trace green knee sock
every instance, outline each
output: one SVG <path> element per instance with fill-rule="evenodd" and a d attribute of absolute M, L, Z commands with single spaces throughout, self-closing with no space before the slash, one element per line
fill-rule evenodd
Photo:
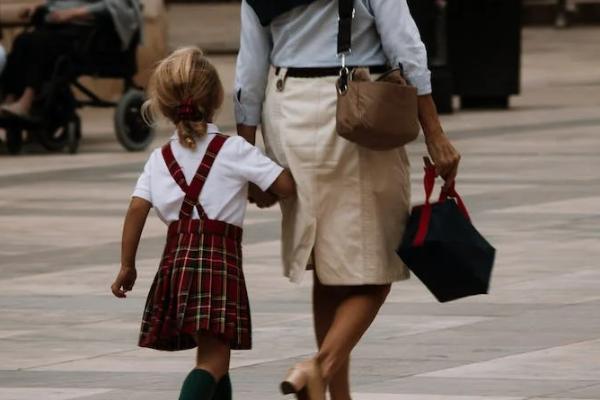
<path fill-rule="evenodd" d="M 180 395 L 179 400 L 212 400 L 216 387 L 216 383 L 214 377 L 207 371 L 200 369 L 194 369 L 187 376 L 183 384 Z"/>
<path fill-rule="evenodd" d="M 222 377 L 218 384 L 214 395 L 212 400 L 232 400 L 232 388 L 230 379 L 229 374 Z"/>

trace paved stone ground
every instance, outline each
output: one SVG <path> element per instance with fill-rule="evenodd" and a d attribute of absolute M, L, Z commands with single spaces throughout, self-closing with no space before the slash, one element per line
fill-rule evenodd
<path fill-rule="evenodd" d="M 597 261 L 600 256 L 600 131 L 600 55 L 597 51 L 598 28 L 567 31 L 525 30 L 524 94 L 514 99 L 511 111 L 464 112 L 443 118 L 445 127 L 464 155 L 459 185 L 478 227 L 499 249 L 491 295 L 439 305 L 417 280 L 397 284 L 375 323 L 353 356 L 354 400 L 533 400 L 600 399 L 600 272 Z M 160 254 L 165 229 L 155 217 L 150 220 L 139 252 L 140 277 L 132 297 L 122 302 L 109 295 L 108 287 L 118 266 L 120 229 L 129 194 L 147 154 L 127 154 L 114 142 L 108 112 L 85 112 L 85 136 L 79 156 L 46 155 L 31 145 L 23 157 L 0 156 L 0 400 L 44 400 L 175 399 L 181 381 L 193 364 L 193 353 L 165 354 L 137 348 L 135 344 L 143 302 Z M 246 225 L 245 262 L 254 318 L 255 349 L 234 354 L 232 375 L 238 400 L 278 399 L 277 382 L 291 364 L 315 351 L 311 330 L 309 280 L 296 287 L 280 277 L 278 211 L 250 209 Z M 420 165 L 423 143 L 409 146 L 413 163 L 415 203 L 421 200 Z M 215 58 L 227 83 L 231 82 L 233 58 Z M 231 109 L 224 109 L 220 124 L 231 130 Z"/>

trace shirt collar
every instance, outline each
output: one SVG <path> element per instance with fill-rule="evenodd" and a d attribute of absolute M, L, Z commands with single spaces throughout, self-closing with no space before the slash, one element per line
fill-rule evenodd
<path fill-rule="evenodd" d="M 220 133 L 220 130 L 216 124 L 211 123 L 207 123 L 207 134 L 216 134 Z M 172 136 L 171 135 L 171 140 L 176 140 L 178 139 L 178 135 L 176 130 Z"/>

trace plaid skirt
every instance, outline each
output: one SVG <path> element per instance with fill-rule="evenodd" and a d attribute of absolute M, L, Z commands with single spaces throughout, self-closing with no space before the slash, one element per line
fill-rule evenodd
<path fill-rule="evenodd" d="M 210 333 L 224 341 L 233 349 L 251 349 L 251 323 L 249 302 L 242 269 L 241 228 L 220 221 L 206 220 L 179 220 L 170 224 L 167 240 L 161 263 L 150 290 L 144 311 L 139 342 L 139 346 L 168 351 L 184 350 L 193 348 L 202 344 L 197 342 L 197 333 Z"/>

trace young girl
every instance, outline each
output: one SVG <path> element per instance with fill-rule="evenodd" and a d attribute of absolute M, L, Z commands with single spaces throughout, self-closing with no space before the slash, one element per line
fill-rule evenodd
<path fill-rule="evenodd" d="M 135 257 L 141 234 L 150 208 L 154 207 L 158 215 L 168 226 L 167 241 L 160 266 L 149 293 L 143 317 L 139 345 L 160 350 L 175 351 L 197 347 L 196 368 L 191 371 L 183 383 L 179 400 L 218 400 L 231 398 L 231 385 L 228 375 L 230 349 L 251 349 L 251 325 L 249 304 L 242 269 L 241 238 L 249 182 L 282 198 L 295 194 L 295 186 L 291 175 L 242 138 L 222 136 L 212 121 L 223 100 L 223 88 L 216 70 L 197 48 L 186 48 L 177 51 L 160 63 L 153 74 L 149 87 L 149 98 L 143 113 L 151 119 L 160 113 L 176 125 L 177 131 L 166 145 L 152 153 L 136 186 L 123 228 L 121 269 L 111 288 L 114 295 L 122 299 L 133 287 L 136 278 Z"/>

